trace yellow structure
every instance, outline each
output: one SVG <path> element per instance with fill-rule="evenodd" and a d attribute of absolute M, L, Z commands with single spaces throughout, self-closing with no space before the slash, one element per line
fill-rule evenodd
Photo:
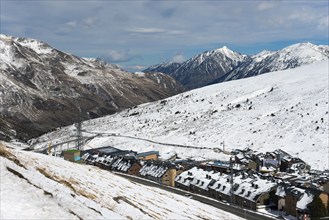
<path fill-rule="evenodd" d="M 73 149 L 71 150 L 64 151 L 64 159 L 72 162 L 75 162 L 80 160 L 80 151 L 78 150 Z"/>
<path fill-rule="evenodd" d="M 162 184 L 167 185 L 174 187 L 175 185 L 175 180 L 176 174 L 177 176 L 176 169 L 174 168 L 169 168 L 166 172 L 162 177 Z"/>
<path fill-rule="evenodd" d="M 145 152 L 137 154 L 137 158 L 141 160 L 158 160 L 159 152 L 157 151 L 147 151 L 149 152 Z"/>
<path fill-rule="evenodd" d="M 327 209 L 328 209 L 327 204 L 328 206 L 329 195 L 327 193 L 323 192 L 321 192 L 320 196 L 319 196 L 321 200 Z"/>

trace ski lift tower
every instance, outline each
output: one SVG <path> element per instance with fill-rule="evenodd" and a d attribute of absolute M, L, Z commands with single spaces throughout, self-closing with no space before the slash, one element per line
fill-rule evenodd
<path fill-rule="evenodd" d="M 78 121 L 79 122 L 75 123 L 76 131 L 76 148 L 79 150 L 83 150 L 82 147 L 82 129 L 81 114 L 81 110 L 79 106 L 79 116 Z"/>
<path fill-rule="evenodd" d="M 76 123 L 75 122 L 76 132 L 76 147 L 78 150 L 82 150 L 82 130 L 81 121 L 80 121 Z"/>

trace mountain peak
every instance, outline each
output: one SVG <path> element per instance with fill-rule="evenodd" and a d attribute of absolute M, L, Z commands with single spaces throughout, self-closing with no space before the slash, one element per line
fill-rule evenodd
<path fill-rule="evenodd" d="M 214 52 L 219 52 L 225 54 L 232 53 L 236 53 L 230 49 L 226 46 L 224 46 L 220 48 L 214 50 Z"/>
<path fill-rule="evenodd" d="M 216 53 L 220 53 L 222 54 L 228 58 L 232 60 L 241 61 L 247 56 L 245 55 L 244 55 L 238 52 L 233 51 L 226 46 L 223 46 L 223 47 L 216 49 L 211 52 Z"/>
<path fill-rule="evenodd" d="M 307 48 L 309 48 L 314 49 L 316 46 L 317 48 L 317 46 L 309 42 L 301 42 L 303 43 L 298 43 L 288 46 L 287 47 L 282 49 L 283 50 L 303 50 Z"/>
<path fill-rule="evenodd" d="M 224 46 L 220 48 L 217 50 L 226 51 L 233 51 L 231 50 L 226 46 Z"/>
<path fill-rule="evenodd" d="M 0 34 L 0 38 L 12 38 L 9 36 L 4 34 Z"/>

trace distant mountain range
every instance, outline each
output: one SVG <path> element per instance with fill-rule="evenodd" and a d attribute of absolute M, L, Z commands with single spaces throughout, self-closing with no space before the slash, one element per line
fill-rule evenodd
<path fill-rule="evenodd" d="M 58 127 L 71 124 L 81 119 L 89 119 L 109 114 L 143 103 L 165 98 L 184 91 L 182 85 L 167 75 L 160 73 L 134 74 L 126 72 L 114 65 L 108 64 L 98 59 L 91 59 L 81 58 L 58 50 L 38 40 L 0 35 L 0 140 L 8 140 L 12 138 L 18 138 L 24 140 L 31 138 Z"/>
<path fill-rule="evenodd" d="M 193 89 L 205 86 L 206 85 L 254 76 L 265 73 L 293 68 L 323 60 L 327 60 L 329 57 L 329 46 L 325 45 L 319 45 L 319 46 L 309 43 L 298 43 L 277 51 L 264 51 L 252 56 L 245 55 L 231 50 L 226 47 L 201 53 L 182 63 L 164 63 L 152 66 L 144 70 L 144 72 L 161 72 L 171 76 L 183 84 L 188 89 Z"/>

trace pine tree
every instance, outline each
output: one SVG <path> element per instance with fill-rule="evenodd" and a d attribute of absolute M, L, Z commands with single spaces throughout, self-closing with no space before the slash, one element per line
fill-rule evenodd
<path fill-rule="evenodd" d="M 327 211 L 325 206 L 320 198 L 321 197 L 316 196 L 310 206 L 310 215 L 312 220 L 315 219 L 320 219 L 321 217 L 325 217 Z"/>

